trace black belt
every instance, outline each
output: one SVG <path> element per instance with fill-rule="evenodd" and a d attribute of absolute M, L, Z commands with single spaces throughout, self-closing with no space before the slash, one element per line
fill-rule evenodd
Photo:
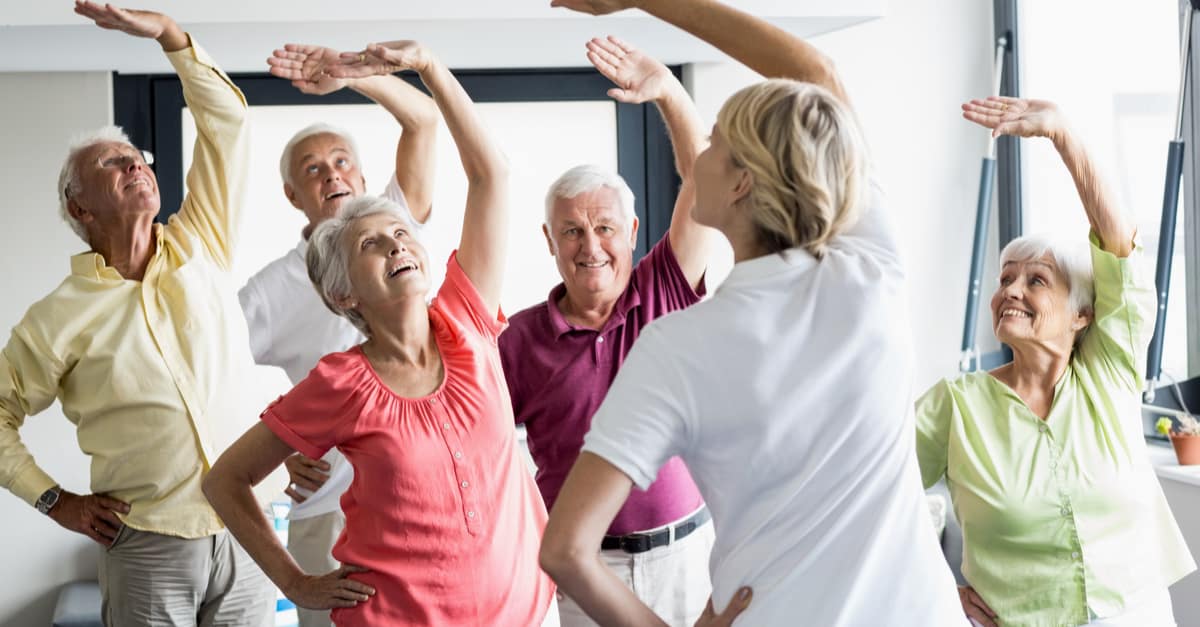
<path fill-rule="evenodd" d="M 601 546 L 601 550 L 614 550 L 618 549 L 631 554 L 642 553 L 661 546 L 666 546 L 672 542 L 671 527 L 659 531 L 648 533 L 633 533 L 621 536 L 604 535 Z M 707 507 L 703 507 L 693 515 L 673 527 L 675 541 L 681 540 L 709 521 L 711 517 Z"/>

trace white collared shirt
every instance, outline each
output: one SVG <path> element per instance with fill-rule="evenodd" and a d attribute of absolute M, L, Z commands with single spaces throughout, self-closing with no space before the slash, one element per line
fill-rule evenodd
<path fill-rule="evenodd" d="M 654 480 L 657 467 L 676 454 L 683 458 L 711 510 L 717 535 L 710 563 L 715 608 L 724 608 L 740 585 L 752 586 L 755 599 L 739 620 L 754 625 L 808 624 L 827 626 L 890 625 L 924 627 L 967 624 L 952 579 L 930 522 L 915 457 L 911 380 L 913 358 L 904 275 L 878 186 L 872 183 L 863 216 L 852 230 L 834 239 L 821 261 L 799 248 L 738 263 L 711 299 L 651 323 L 635 344 L 596 415 L 583 448 L 606 459 L 644 489 Z"/>
<path fill-rule="evenodd" d="M 309 244 L 303 238 L 294 249 L 268 264 L 251 278 L 238 294 L 249 331 L 251 350 L 256 364 L 282 367 L 293 385 L 304 379 L 321 358 L 329 353 L 343 351 L 364 341 L 363 335 L 345 318 L 334 314 L 325 306 L 308 276 L 305 258 Z M 302 503 L 294 503 L 289 514 L 289 519 L 298 520 L 323 514 L 340 509 L 340 498 L 353 480 L 353 469 L 335 448 L 322 458 L 332 465 L 327 482 Z M 436 261 L 449 255 L 451 247 L 426 240 L 429 223 L 419 224 L 414 220 L 429 257 L 431 268 L 440 266 Z M 408 209 L 403 193 L 393 175 L 382 195 Z M 444 270 L 430 273 L 431 293 L 439 286 Z"/>

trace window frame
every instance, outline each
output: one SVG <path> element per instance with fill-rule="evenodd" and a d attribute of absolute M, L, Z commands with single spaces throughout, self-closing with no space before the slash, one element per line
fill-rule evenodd
<path fill-rule="evenodd" d="M 641 258 L 668 231 L 680 182 L 675 168 L 672 148 L 666 126 L 653 103 L 637 105 L 615 102 L 618 158 L 618 172 L 634 191 L 636 214 L 640 223 L 634 261 Z M 113 107 L 115 123 L 124 128 L 135 145 L 153 153 L 162 203 L 157 220 L 163 223 L 180 208 L 183 196 L 182 111 L 185 106 L 181 84 L 175 74 L 113 74 Z M 594 68 L 578 68 L 453 70 L 454 74 L 474 102 L 613 101 L 605 94 L 613 85 Z M 310 105 L 371 104 L 372 100 L 347 88 L 324 96 L 305 95 L 291 86 L 289 82 L 266 73 L 236 73 L 229 76 L 242 91 L 249 105 Z M 397 76 L 428 93 L 415 73 L 405 72 Z M 682 66 L 668 66 L 677 78 L 682 77 Z"/>

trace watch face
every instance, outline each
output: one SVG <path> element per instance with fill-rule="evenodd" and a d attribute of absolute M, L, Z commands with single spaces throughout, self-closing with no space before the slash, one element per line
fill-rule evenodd
<path fill-rule="evenodd" d="M 56 487 L 48 490 L 41 495 L 37 503 L 37 509 L 46 515 L 52 507 L 56 504 L 60 494 L 60 489 Z"/>

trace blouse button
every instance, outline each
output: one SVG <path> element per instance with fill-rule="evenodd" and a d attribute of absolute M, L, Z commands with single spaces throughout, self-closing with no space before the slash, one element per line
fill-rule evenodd
<path fill-rule="evenodd" d="M 599 336 L 597 339 L 597 343 L 602 343 L 604 342 L 604 338 L 603 336 Z"/>
<path fill-rule="evenodd" d="M 1078 552 L 1072 552 L 1071 556 L 1073 560 L 1074 559 L 1079 559 L 1080 555 L 1080 553 Z"/>
<path fill-rule="evenodd" d="M 463 488 L 467 488 L 469 485 L 468 481 L 465 481 L 465 480 L 461 482 L 461 487 Z"/>
<path fill-rule="evenodd" d="M 1064 517 L 1069 517 L 1071 513 L 1071 511 L 1069 507 L 1065 506 L 1061 508 L 1061 512 Z"/>
<path fill-rule="evenodd" d="M 431 398 L 429 401 L 430 404 L 437 404 L 438 402 L 437 398 Z"/>
<path fill-rule="evenodd" d="M 462 455 L 461 451 L 455 451 L 452 456 L 456 459 L 461 459 Z"/>
<path fill-rule="evenodd" d="M 467 514 L 468 518 L 474 518 L 475 516 L 475 512 L 473 511 L 468 511 Z"/>
<path fill-rule="evenodd" d="M 450 428 L 450 423 L 446 422 L 444 422 L 443 425 L 442 425 L 445 430 L 449 430 Z"/>
<path fill-rule="evenodd" d="M 1048 431 L 1048 427 L 1043 423 L 1038 425 L 1039 430 L 1041 433 L 1045 433 Z"/>

